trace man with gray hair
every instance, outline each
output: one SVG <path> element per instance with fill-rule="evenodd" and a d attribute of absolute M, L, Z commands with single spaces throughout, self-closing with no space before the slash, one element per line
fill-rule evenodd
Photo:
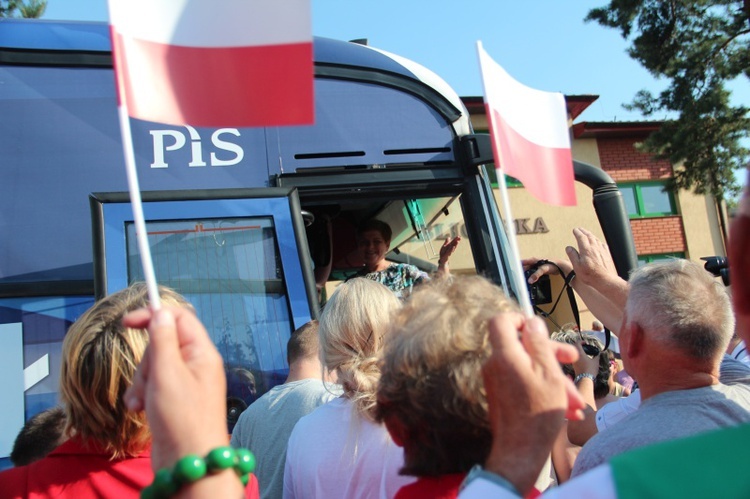
<path fill-rule="evenodd" d="M 606 462 L 615 455 L 656 442 L 681 438 L 716 429 L 750 422 L 750 378 L 731 386 L 719 382 L 719 366 L 733 332 L 735 323 L 729 298 L 723 286 L 699 265 L 687 260 L 677 259 L 652 263 L 634 272 L 629 281 L 629 292 L 619 333 L 620 349 L 625 368 L 639 384 L 642 401 L 639 409 L 616 425 L 598 434 L 586 443 L 577 458 L 572 475 L 577 475 Z M 576 373 L 591 360 L 584 355 L 576 365 Z M 591 383 L 591 379 L 584 375 L 578 383 Z"/>

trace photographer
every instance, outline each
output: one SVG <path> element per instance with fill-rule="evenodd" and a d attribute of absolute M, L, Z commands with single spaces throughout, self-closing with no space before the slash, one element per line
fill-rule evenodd
<path fill-rule="evenodd" d="M 737 427 L 640 449 L 626 453 L 553 491 L 549 496 L 562 498 L 585 497 L 611 498 L 618 497 L 706 497 L 745 498 L 750 492 L 750 477 L 746 472 L 746 461 L 738 458 L 750 441 L 750 423 Z M 538 438 L 531 443 L 531 437 L 538 427 L 548 433 L 550 421 L 533 416 L 533 412 L 517 410 L 518 398 L 510 399 L 511 389 L 501 384 L 488 385 L 488 400 L 494 416 L 503 423 L 493 426 L 493 451 L 486 464 L 489 473 L 479 474 L 463 488 L 461 497 L 465 499 L 480 497 L 517 497 L 530 489 L 530 483 L 552 441 L 550 437 L 540 449 Z M 493 355 L 484 368 L 485 377 L 507 378 L 511 376 L 525 389 L 521 398 L 524 408 L 543 408 L 545 413 L 564 411 L 570 402 L 562 398 L 550 400 L 545 390 L 534 381 L 543 373 L 550 374 L 545 368 L 545 362 L 551 355 L 551 347 L 524 342 L 524 349 L 514 355 Z M 746 190 L 731 230 L 730 255 L 737 264 L 730 268 L 735 287 L 732 298 L 740 335 L 745 340 L 750 339 L 750 259 L 740 257 L 750 253 L 750 193 Z M 523 325 L 506 322 L 497 322 L 491 338 L 493 346 L 511 342 L 518 337 Z M 700 456 L 700 459 L 680 459 L 684 456 Z M 501 458 L 509 454 L 513 455 L 513 460 Z"/>

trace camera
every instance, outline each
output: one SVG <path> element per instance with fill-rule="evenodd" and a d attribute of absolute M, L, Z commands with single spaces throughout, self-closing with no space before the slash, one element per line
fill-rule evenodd
<path fill-rule="evenodd" d="M 602 352 L 596 346 L 585 343 L 582 343 L 582 348 L 584 352 L 587 355 L 593 357 L 598 355 Z"/>
<path fill-rule="evenodd" d="M 524 272 L 524 279 L 527 284 L 529 294 L 532 305 L 548 304 L 552 302 L 552 295 L 550 279 L 548 275 L 544 275 L 537 280 L 534 284 L 528 284 L 529 277 L 537 270 L 538 264 L 533 266 Z"/>
<path fill-rule="evenodd" d="M 700 258 L 706 262 L 704 266 L 705 270 L 717 277 L 721 277 L 725 286 L 730 286 L 729 265 L 728 257 L 712 256 L 710 257 L 702 257 Z"/>

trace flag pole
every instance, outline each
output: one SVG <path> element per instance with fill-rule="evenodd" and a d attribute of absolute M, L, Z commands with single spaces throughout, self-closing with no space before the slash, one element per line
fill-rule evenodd
<path fill-rule="evenodd" d="M 530 317 L 534 315 L 530 297 L 524 277 L 524 273 L 518 248 L 517 241 L 517 234 L 514 221 L 511 210 L 505 177 L 502 168 L 497 168 L 498 184 L 503 206 L 503 211 L 505 215 L 504 220 L 510 245 L 510 257 L 512 260 L 513 272 L 519 295 L 518 298 L 524 313 Z"/>
<path fill-rule="evenodd" d="M 121 132 L 130 197 L 136 231 L 136 238 L 143 270 L 146 282 L 151 309 L 157 312 L 161 307 L 160 297 L 156 280 L 144 217 L 142 202 L 136 168 L 130 121 L 124 97 L 121 92 L 121 104 L 118 109 Z"/>
<path fill-rule="evenodd" d="M 517 242 L 517 234 L 512 214 L 504 172 L 502 166 L 499 162 L 499 158 L 495 156 L 495 163 L 501 200 L 503 205 L 504 221 L 509 242 L 510 263 L 518 295 L 517 298 L 520 306 L 526 316 L 532 317 L 534 313 L 524 274 Z M 483 49 L 481 41 L 477 41 L 477 51 L 482 79 L 484 95 L 485 108 L 487 103 L 487 88 L 482 61 L 482 53 Z M 490 123 L 490 130 L 498 130 L 495 125 L 494 116 L 490 109 L 487 109 L 487 117 Z M 493 137 L 493 149 L 500 146 Z"/>

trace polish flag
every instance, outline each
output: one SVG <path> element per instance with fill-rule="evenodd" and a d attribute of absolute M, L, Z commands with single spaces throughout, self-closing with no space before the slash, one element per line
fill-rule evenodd
<path fill-rule="evenodd" d="M 206 127 L 244 127 L 312 124 L 314 119 L 313 68 L 313 49 L 309 0 L 109 0 L 109 8 L 114 60 L 120 105 L 124 105 L 130 117 L 167 124 Z"/>
<path fill-rule="evenodd" d="M 478 50 L 484 89 L 484 98 L 498 175 L 507 174 L 521 181 L 525 188 L 541 201 L 558 206 L 576 206 L 573 167 L 567 113 L 564 96 L 560 93 L 546 92 L 527 87 L 514 79 L 484 51 L 483 47 L 478 42 Z"/>

